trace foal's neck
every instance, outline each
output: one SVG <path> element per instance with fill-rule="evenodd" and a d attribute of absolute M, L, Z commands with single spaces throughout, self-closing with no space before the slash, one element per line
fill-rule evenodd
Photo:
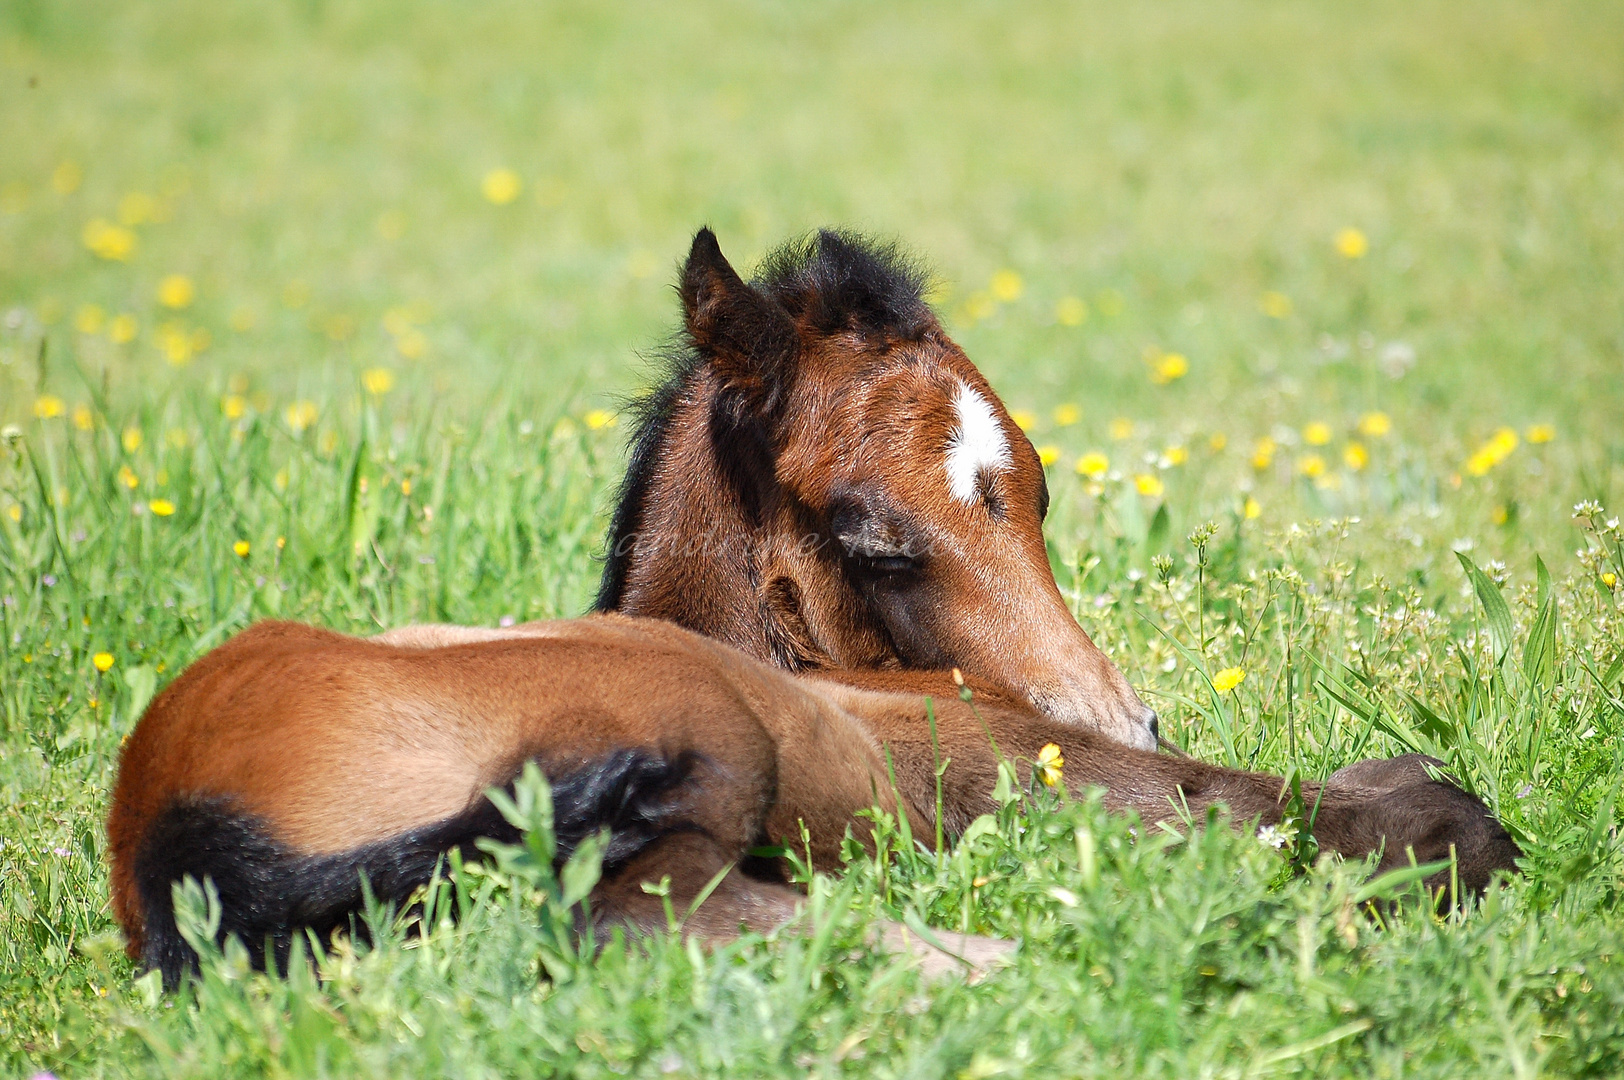
<path fill-rule="evenodd" d="M 733 646 L 761 660 L 777 664 L 760 587 L 760 538 L 764 493 L 759 468 L 770 468 L 770 457 L 750 431 L 712 421 L 717 387 L 702 368 L 681 388 L 651 435 L 658 444 L 636 449 L 611 541 L 609 577 L 620 573 L 618 595 L 600 594 L 599 609 L 666 620 Z"/>

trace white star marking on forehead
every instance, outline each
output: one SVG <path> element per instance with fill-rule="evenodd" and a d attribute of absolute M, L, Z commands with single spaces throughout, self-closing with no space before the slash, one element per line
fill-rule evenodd
<path fill-rule="evenodd" d="M 952 497 L 971 506 L 979 500 L 982 473 L 1008 470 L 1012 461 L 1010 449 L 995 409 L 982 395 L 961 381 L 953 403 L 958 421 L 947 450 L 946 463 Z"/>

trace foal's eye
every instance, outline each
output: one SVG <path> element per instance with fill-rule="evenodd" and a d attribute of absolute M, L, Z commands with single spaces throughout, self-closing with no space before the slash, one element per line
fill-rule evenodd
<path fill-rule="evenodd" d="M 888 575 L 903 573 L 917 568 L 918 564 L 916 560 L 906 555 L 882 555 L 880 556 L 858 556 L 856 561 L 861 568 L 870 573 Z"/>

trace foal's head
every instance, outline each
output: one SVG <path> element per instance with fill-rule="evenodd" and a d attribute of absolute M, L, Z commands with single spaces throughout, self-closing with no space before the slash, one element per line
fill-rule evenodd
<path fill-rule="evenodd" d="M 1019 693 L 1052 719 L 1100 730 L 1129 745 L 1155 747 L 1155 716 L 1073 619 L 1056 586 L 1041 532 L 1049 495 L 1039 457 L 980 373 L 940 326 L 923 298 L 924 276 L 893 249 L 828 231 L 770 254 L 753 285 L 740 280 L 707 228 L 697 235 L 680 281 L 687 345 L 668 383 L 646 405 L 616 520 L 598 607 L 668 618 L 791 668 L 961 668 Z"/>

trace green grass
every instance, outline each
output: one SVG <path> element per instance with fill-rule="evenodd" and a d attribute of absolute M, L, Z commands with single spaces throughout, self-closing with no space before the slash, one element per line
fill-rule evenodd
<path fill-rule="evenodd" d="M 99 5 L 18 0 L 0 14 L 0 394 L 0 550 L 0 1070 L 95 1075 L 1235 1075 L 1615 1075 L 1624 1070 L 1623 854 L 1624 592 L 1617 514 L 1624 499 L 1624 219 L 1624 17 L 1616 7 L 1575 4 L 888 5 L 736 3 L 551 12 L 528 4 L 194 3 Z M 1050 541 L 1057 576 L 1085 625 L 1164 712 L 1171 736 L 1208 760 L 1320 776 L 1361 756 L 1421 748 L 1445 757 L 1522 838 L 1528 873 L 1462 919 L 1353 915 L 1362 868 L 1326 865 L 1302 877 L 1252 839 L 1217 828 L 1180 843 L 1078 804 L 1015 802 L 977 839 L 938 861 L 896 844 L 812 885 L 818 934 L 697 953 L 670 939 L 582 960 L 561 947 L 537 878 L 472 869 L 441 894 L 465 913 L 409 943 L 383 920 L 378 949 L 334 952 L 321 982 L 248 978 L 229 952 L 172 1000 L 132 976 L 108 915 L 102 822 L 120 742 L 156 685 L 255 617 L 294 617 L 361 633 L 419 618 L 476 622 L 575 615 L 589 602 L 622 429 L 594 425 L 646 376 L 637 359 L 673 327 L 672 266 L 707 220 L 742 267 L 783 237 L 832 221 L 896 234 L 933 261 L 947 324 L 1055 460 Z M 860 945 L 870 919 L 913 915 L 933 926 L 1021 936 L 1017 965 L 979 984 L 934 986 Z M 137 244 L 127 260 L 98 258 L 82 242 L 86 223 L 124 209 Z M 492 169 L 513 168 L 523 190 L 502 206 L 480 193 Z M 180 273 L 196 286 L 185 308 L 161 307 L 159 283 Z M 1168 352 L 1188 357 L 1188 373 L 1163 385 L 1151 378 Z M 1519 436 L 1510 452 L 1472 458 L 1503 427 Z M 1208 676 L 1237 666 L 1246 680 L 1220 696 Z M 1098 481 L 1073 469 L 1091 451 L 1110 459 Z M 1368 238 L 1361 258 L 1337 250 L 1346 228 Z M 1455 550 L 1489 573 L 1475 589 Z"/>

